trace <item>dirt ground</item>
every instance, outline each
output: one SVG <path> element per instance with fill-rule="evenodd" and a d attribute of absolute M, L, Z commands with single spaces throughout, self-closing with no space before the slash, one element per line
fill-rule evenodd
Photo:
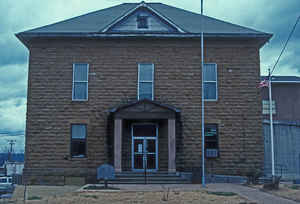
<path fill-rule="evenodd" d="M 74 192 L 80 188 L 79 186 L 44 186 L 35 185 L 31 186 L 27 186 L 27 194 L 26 192 L 27 198 L 38 196 L 41 197 L 57 196 L 61 196 L 67 193 L 69 193 Z M 19 200 L 24 198 L 24 186 L 20 185 L 19 185 L 17 186 L 16 186 L 12 199 L 16 200 L 18 199 Z"/>
<path fill-rule="evenodd" d="M 247 200 L 237 195 L 226 193 L 212 193 L 205 190 L 198 190 L 186 192 L 176 190 L 168 190 L 157 192 L 145 191 L 147 192 L 139 192 L 117 191 L 113 192 L 97 191 L 98 192 L 93 191 L 75 192 L 80 187 L 72 186 L 29 186 L 27 189 L 27 199 L 26 204 L 52 203 L 77 204 L 93 203 L 102 204 L 122 204 L 120 203 L 128 204 L 137 203 L 135 204 L 146 203 L 144 204 L 162 203 L 183 204 L 181 203 L 198 204 L 219 204 L 244 204 L 249 203 Z M 14 203 L 23 203 L 24 187 L 22 186 L 18 186 L 11 200 Z"/>
<path fill-rule="evenodd" d="M 278 196 L 292 200 L 299 202 L 300 202 L 300 185 L 288 184 L 280 184 L 279 186 L 279 190 L 265 191 L 272 194 Z"/>
<path fill-rule="evenodd" d="M 300 202 L 300 185 L 289 184 L 285 183 L 281 183 L 278 190 L 267 190 L 263 189 L 263 185 L 252 185 L 248 187 L 251 187 L 256 188 L 260 190 L 277 196 L 291 200 L 293 200 L 299 202 Z"/>

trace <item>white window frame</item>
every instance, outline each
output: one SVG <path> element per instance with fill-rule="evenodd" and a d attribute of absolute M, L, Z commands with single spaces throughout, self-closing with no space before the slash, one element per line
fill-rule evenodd
<path fill-rule="evenodd" d="M 214 99 L 205 99 L 204 97 L 204 101 L 218 101 L 218 68 L 216 63 L 204 63 L 204 67 L 206 65 L 215 65 L 215 69 L 216 79 L 215 81 L 205 81 L 203 78 L 203 87 L 201 88 L 205 88 L 204 87 L 205 82 L 209 82 L 212 83 L 212 82 L 216 83 L 216 98 Z M 204 77 L 204 74 L 203 75 Z"/>
<path fill-rule="evenodd" d="M 72 101 L 88 101 L 88 86 L 89 70 L 89 64 L 87 63 L 73 63 L 73 72 L 72 87 Z M 88 65 L 87 66 L 87 80 L 85 81 L 75 81 L 75 66 L 79 64 L 83 65 L 82 64 Z M 86 99 L 75 99 L 74 97 L 74 93 L 75 83 L 86 83 L 87 85 L 86 87 L 87 95 Z"/>
<path fill-rule="evenodd" d="M 153 63 L 139 63 L 138 66 L 138 92 L 137 97 L 139 101 L 140 99 L 140 83 L 152 83 L 152 100 L 154 100 L 154 72 L 155 68 Z M 141 81 L 140 78 L 140 73 L 141 65 L 152 65 L 152 81 Z"/>
<path fill-rule="evenodd" d="M 72 158 L 86 158 L 87 156 L 87 132 L 88 132 L 87 128 L 88 128 L 87 124 L 81 123 L 72 123 L 71 126 L 71 136 L 70 143 L 71 141 L 70 146 L 70 154 Z M 72 145 L 74 140 L 77 141 L 84 140 L 85 144 L 85 150 L 84 155 L 81 156 L 77 155 L 73 155 L 72 148 L 73 148 Z M 73 138 L 72 129 L 73 126 L 77 126 L 75 125 L 80 125 L 85 126 L 85 135 L 84 139 L 80 138 L 81 139 L 75 138 Z"/>

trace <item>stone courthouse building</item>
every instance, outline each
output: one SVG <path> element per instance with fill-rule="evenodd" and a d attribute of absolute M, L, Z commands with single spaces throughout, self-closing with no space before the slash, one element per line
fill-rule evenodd
<path fill-rule="evenodd" d="M 30 50 L 28 81 L 28 97 L 26 131 L 26 156 L 24 172 L 25 181 L 67 183 L 72 178 L 81 178 L 90 183 L 96 178 L 96 170 L 99 165 L 106 163 L 112 164 L 117 172 L 161 172 L 179 175 L 201 168 L 201 103 L 202 81 L 204 85 L 205 111 L 205 150 L 207 173 L 231 175 L 243 175 L 252 168 L 259 169 L 263 167 L 264 152 L 262 131 L 261 100 L 260 92 L 257 88 L 260 78 L 260 48 L 270 39 L 272 35 L 160 3 L 126 3 L 16 34 L 19 39 Z M 200 31 L 204 31 L 204 78 L 202 80 Z"/>

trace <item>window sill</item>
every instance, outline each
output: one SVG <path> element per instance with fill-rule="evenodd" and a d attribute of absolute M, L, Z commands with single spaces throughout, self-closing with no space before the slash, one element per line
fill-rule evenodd
<path fill-rule="evenodd" d="M 88 100 L 89 99 L 84 100 L 76 99 L 72 99 L 72 102 L 87 102 Z"/>
<path fill-rule="evenodd" d="M 217 99 L 204 99 L 205 102 L 217 102 L 219 100 Z"/>
<path fill-rule="evenodd" d="M 70 159 L 70 161 L 76 161 L 79 160 L 77 161 L 85 160 L 88 158 L 85 156 L 71 156 Z"/>

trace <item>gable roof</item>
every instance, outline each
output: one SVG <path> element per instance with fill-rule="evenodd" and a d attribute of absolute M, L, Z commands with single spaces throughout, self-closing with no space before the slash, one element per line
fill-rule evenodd
<path fill-rule="evenodd" d="M 272 83 L 300 83 L 300 77 L 294 76 L 272 76 Z M 267 80 L 268 78 L 268 76 L 261 76 L 261 80 Z"/>
<path fill-rule="evenodd" d="M 266 42 L 273 35 L 244 27 L 199 14 L 160 3 L 148 3 L 143 2 L 139 3 L 125 3 L 112 7 L 100 10 L 76 17 L 56 23 L 37 28 L 16 34 L 21 41 L 33 37 L 115 37 L 138 36 L 152 36 L 148 34 L 141 33 L 133 35 L 129 33 L 110 33 L 109 30 L 112 26 L 121 21 L 138 9 L 142 7 L 148 9 L 167 22 L 175 28 L 177 32 L 172 33 L 154 34 L 157 37 L 199 37 L 203 30 L 205 37 L 245 37 L 264 38 Z M 203 25 L 201 28 L 201 21 Z"/>

